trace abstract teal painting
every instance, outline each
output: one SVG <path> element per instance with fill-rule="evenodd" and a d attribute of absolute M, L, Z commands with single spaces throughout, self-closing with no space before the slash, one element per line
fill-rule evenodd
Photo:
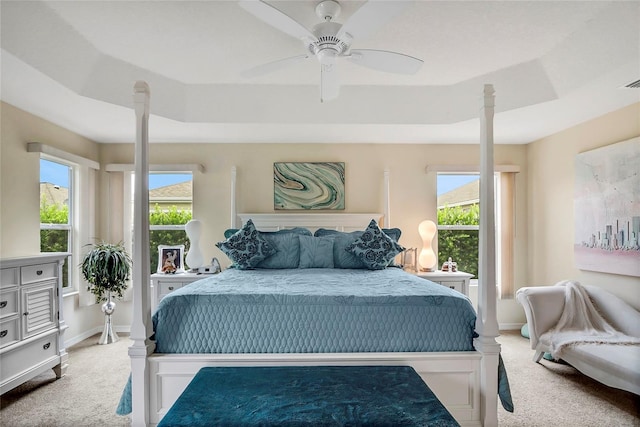
<path fill-rule="evenodd" d="M 275 162 L 274 167 L 274 210 L 345 210 L 345 163 L 341 162 Z"/>

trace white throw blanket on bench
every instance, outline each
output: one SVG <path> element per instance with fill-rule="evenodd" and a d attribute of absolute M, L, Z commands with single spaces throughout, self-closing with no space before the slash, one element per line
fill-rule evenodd
<path fill-rule="evenodd" d="M 601 316 L 592 303 L 585 288 L 576 281 L 563 281 L 556 284 L 556 286 L 565 286 L 565 303 L 564 310 L 556 326 L 542 335 L 540 340 L 549 344 L 551 354 L 553 358 L 560 359 L 563 351 L 567 346 L 584 343 L 595 344 L 640 345 L 640 338 L 629 336 L 616 330 Z"/>

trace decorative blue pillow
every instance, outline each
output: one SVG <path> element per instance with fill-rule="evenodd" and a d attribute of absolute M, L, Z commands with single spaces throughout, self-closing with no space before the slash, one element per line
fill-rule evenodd
<path fill-rule="evenodd" d="M 240 230 L 224 241 L 216 243 L 216 246 L 224 252 L 234 263 L 238 269 L 251 269 L 256 267 L 259 262 L 277 252 L 260 234 L 255 228 L 253 222 L 249 219 L 244 226 Z"/>
<path fill-rule="evenodd" d="M 325 237 L 332 238 L 334 241 L 333 248 L 334 268 L 345 269 L 366 269 L 367 267 L 362 263 L 358 257 L 351 253 L 346 251 L 346 247 L 355 241 L 364 231 L 342 232 L 336 230 L 318 229 L 313 235 L 317 237 Z"/>
<path fill-rule="evenodd" d="M 372 219 L 367 228 L 361 236 L 352 243 L 346 247 L 346 251 L 352 253 L 356 256 L 365 264 L 368 269 L 382 269 L 386 268 L 396 255 L 404 250 L 404 248 L 383 232 L 378 226 L 375 220 Z"/>
<path fill-rule="evenodd" d="M 298 236 L 300 245 L 300 253 L 299 268 L 334 268 L 334 254 L 333 256 L 334 239 L 330 237 L 323 237 L 303 236 Z"/>
<path fill-rule="evenodd" d="M 225 239 L 227 239 L 239 231 L 239 229 L 228 229 L 224 231 L 224 235 Z"/>
<path fill-rule="evenodd" d="M 311 237 L 312 233 L 306 228 L 296 227 L 298 228 L 286 229 L 273 232 L 258 232 L 272 247 L 276 249 L 276 253 L 266 258 L 259 263 L 255 268 L 276 269 L 289 269 L 298 268 L 300 257 L 300 242 L 297 236 L 307 236 Z"/>
<path fill-rule="evenodd" d="M 364 231 L 343 232 L 336 230 L 320 228 L 313 235 L 317 237 L 334 237 L 334 267 L 345 269 L 368 269 L 368 267 L 354 254 L 346 250 L 347 247 L 361 237 Z M 382 229 L 382 231 L 397 242 L 399 241 L 402 231 L 398 228 L 385 229 Z M 388 266 L 394 266 L 393 257 Z"/>

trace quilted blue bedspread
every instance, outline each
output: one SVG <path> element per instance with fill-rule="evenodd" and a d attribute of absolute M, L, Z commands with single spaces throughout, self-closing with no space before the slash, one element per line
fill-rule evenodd
<path fill-rule="evenodd" d="M 156 353 L 225 353 L 408 352 L 472 351 L 476 314 L 468 298 L 455 291 L 395 268 L 381 270 L 309 269 L 275 270 L 228 270 L 192 283 L 164 297 L 153 316 L 156 346 Z M 513 408 L 506 372 L 500 358 L 499 375 L 499 394 L 504 407 L 511 412 Z M 116 413 L 123 415 L 131 413 L 131 382 L 129 378 Z"/>
<path fill-rule="evenodd" d="M 157 353 L 285 353 L 338 352 L 426 352 L 472 350 L 476 314 L 471 304 L 463 294 L 395 268 L 380 270 L 308 269 L 274 270 L 229 270 L 192 283 L 166 296 L 160 303 L 153 317 Z"/>

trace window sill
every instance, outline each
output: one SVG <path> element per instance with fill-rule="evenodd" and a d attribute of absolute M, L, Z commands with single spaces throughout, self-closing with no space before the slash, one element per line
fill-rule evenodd
<path fill-rule="evenodd" d="M 69 297 L 77 295 L 79 295 L 79 291 L 75 290 L 77 291 L 64 292 L 63 290 L 63 298 Z"/>

